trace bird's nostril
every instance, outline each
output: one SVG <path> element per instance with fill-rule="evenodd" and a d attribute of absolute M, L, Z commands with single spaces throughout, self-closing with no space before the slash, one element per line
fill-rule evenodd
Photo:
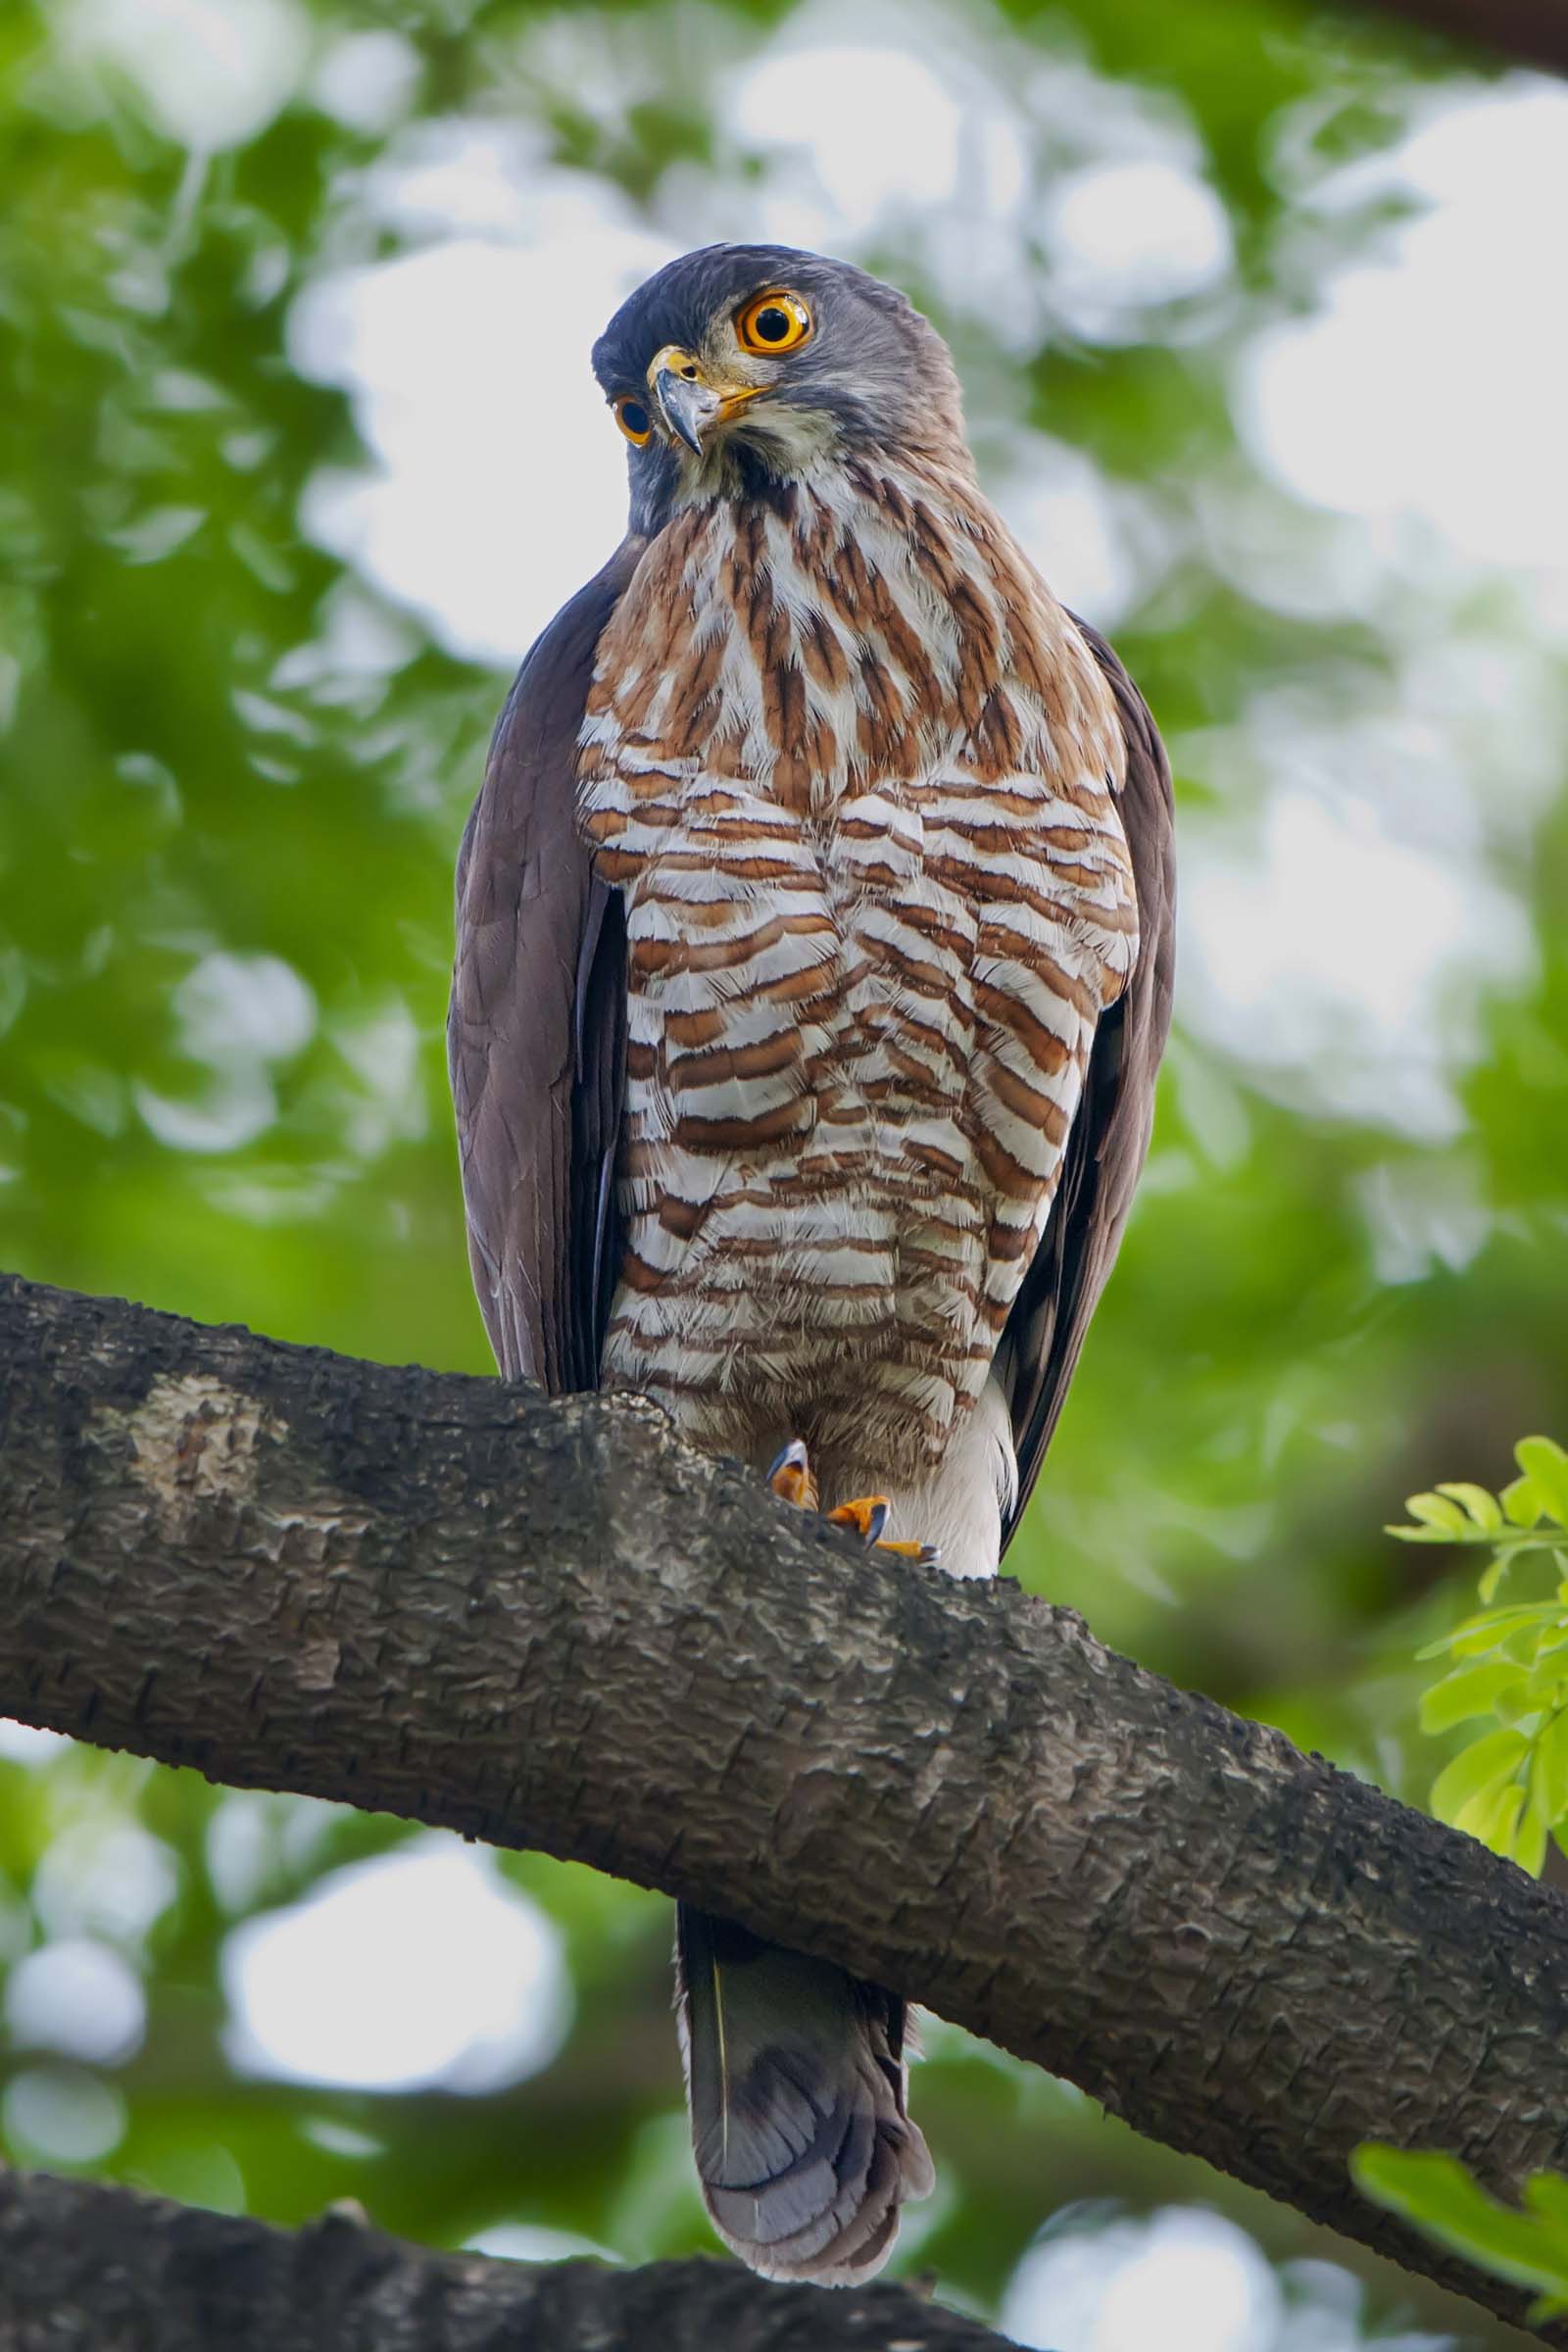
<path fill-rule="evenodd" d="M 688 364 L 680 369 L 680 375 L 689 380 L 695 380 L 698 371 L 695 365 Z"/>

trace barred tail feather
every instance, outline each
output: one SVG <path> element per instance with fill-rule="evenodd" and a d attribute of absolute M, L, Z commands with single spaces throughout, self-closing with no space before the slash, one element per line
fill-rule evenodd
<path fill-rule="evenodd" d="M 923 2137 L 906 2114 L 904 2000 L 828 1963 L 789 1952 L 722 1920 L 680 1906 L 677 1911 L 676 1996 L 697 2167 L 707 2207 L 719 2235 L 752 2269 L 770 2277 L 833 2285 L 858 2283 L 877 2274 L 892 2250 L 903 2201 L 929 2195 L 935 2180 Z"/>

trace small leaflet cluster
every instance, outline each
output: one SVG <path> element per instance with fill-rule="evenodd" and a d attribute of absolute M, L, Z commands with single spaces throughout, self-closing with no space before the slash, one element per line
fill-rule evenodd
<path fill-rule="evenodd" d="M 1447 1483 L 1406 1500 L 1410 1523 L 1387 1531 L 1406 1542 L 1475 1547 L 1490 1554 L 1479 1580 L 1480 1609 L 1418 1655 L 1451 1660 L 1450 1670 L 1428 1689 L 1421 1703 L 1421 1728 L 1434 1735 L 1479 1719 L 1489 1724 L 1439 1774 L 1429 1800 L 1436 1816 L 1539 1876 L 1550 1837 L 1568 1851 L 1568 1450 L 1545 1437 L 1526 1437 L 1514 1447 L 1520 1475 L 1496 1495 L 1469 1483 Z M 1544 2170 L 1528 2176 L 1517 2208 L 1499 2200 L 1453 2154 L 1366 2143 L 1351 2156 L 1351 2175 L 1360 2191 L 1482 2270 L 1533 2293 L 1527 2324 L 1538 2328 L 1568 2313 L 1568 2178 Z"/>
<path fill-rule="evenodd" d="M 1534 2173 L 1524 2181 L 1521 2207 L 1514 2208 L 1487 2192 L 1455 2155 L 1432 2151 L 1409 2151 L 1368 2142 L 1353 2152 L 1350 2170 L 1357 2187 L 1372 2201 L 1400 2216 L 1479 2269 L 1534 2293 L 1526 2323 L 1538 2328 L 1568 2313 L 1568 2178 L 1545 2170 Z"/>
<path fill-rule="evenodd" d="M 1491 1555 L 1479 1579 L 1480 1609 L 1417 1655 L 1450 1659 L 1451 1669 L 1426 1690 L 1420 1708 L 1421 1728 L 1438 1735 L 1476 1719 L 1490 1724 L 1438 1774 L 1429 1800 L 1434 1815 L 1539 1876 L 1550 1838 L 1568 1850 L 1568 1451 L 1547 1437 L 1523 1438 L 1514 1450 L 1521 1474 L 1496 1496 L 1473 1483 L 1448 1483 L 1405 1502 L 1411 1523 L 1387 1531 L 1406 1542 L 1474 1547 Z"/>

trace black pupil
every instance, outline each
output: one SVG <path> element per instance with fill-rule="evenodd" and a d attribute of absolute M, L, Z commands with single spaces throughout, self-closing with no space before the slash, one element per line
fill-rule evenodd
<path fill-rule="evenodd" d="M 786 339 L 792 330 L 793 321 L 789 314 L 780 306 L 770 305 L 758 312 L 754 321 L 754 332 L 760 341 L 774 343 Z"/>
<path fill-rule="evenodd" d="M 625 429 L 635 435 L 640 436 L 650 431 L 650 417 L 645 408 L 632 400 L 622 403 L 620 414 L 622 423 Z"/>

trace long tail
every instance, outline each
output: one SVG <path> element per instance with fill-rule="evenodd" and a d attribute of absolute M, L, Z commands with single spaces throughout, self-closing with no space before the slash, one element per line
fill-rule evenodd
<path fill-rule="evenodd" d="M 891 2253 L 903 2201 L 929 2195 L 935 2178 L 922 2133 L 907 2116 L 904 1999 L 827 1963 L 789 1952 L 718 1918 L 679 1906 L 676 1936 L 676 1999 L 697 2166 L 708 2210 L 720 2236 L 750 2267 L 765 2276 L 834 2284 L 858 2283 L 875 2275 Z"/>

